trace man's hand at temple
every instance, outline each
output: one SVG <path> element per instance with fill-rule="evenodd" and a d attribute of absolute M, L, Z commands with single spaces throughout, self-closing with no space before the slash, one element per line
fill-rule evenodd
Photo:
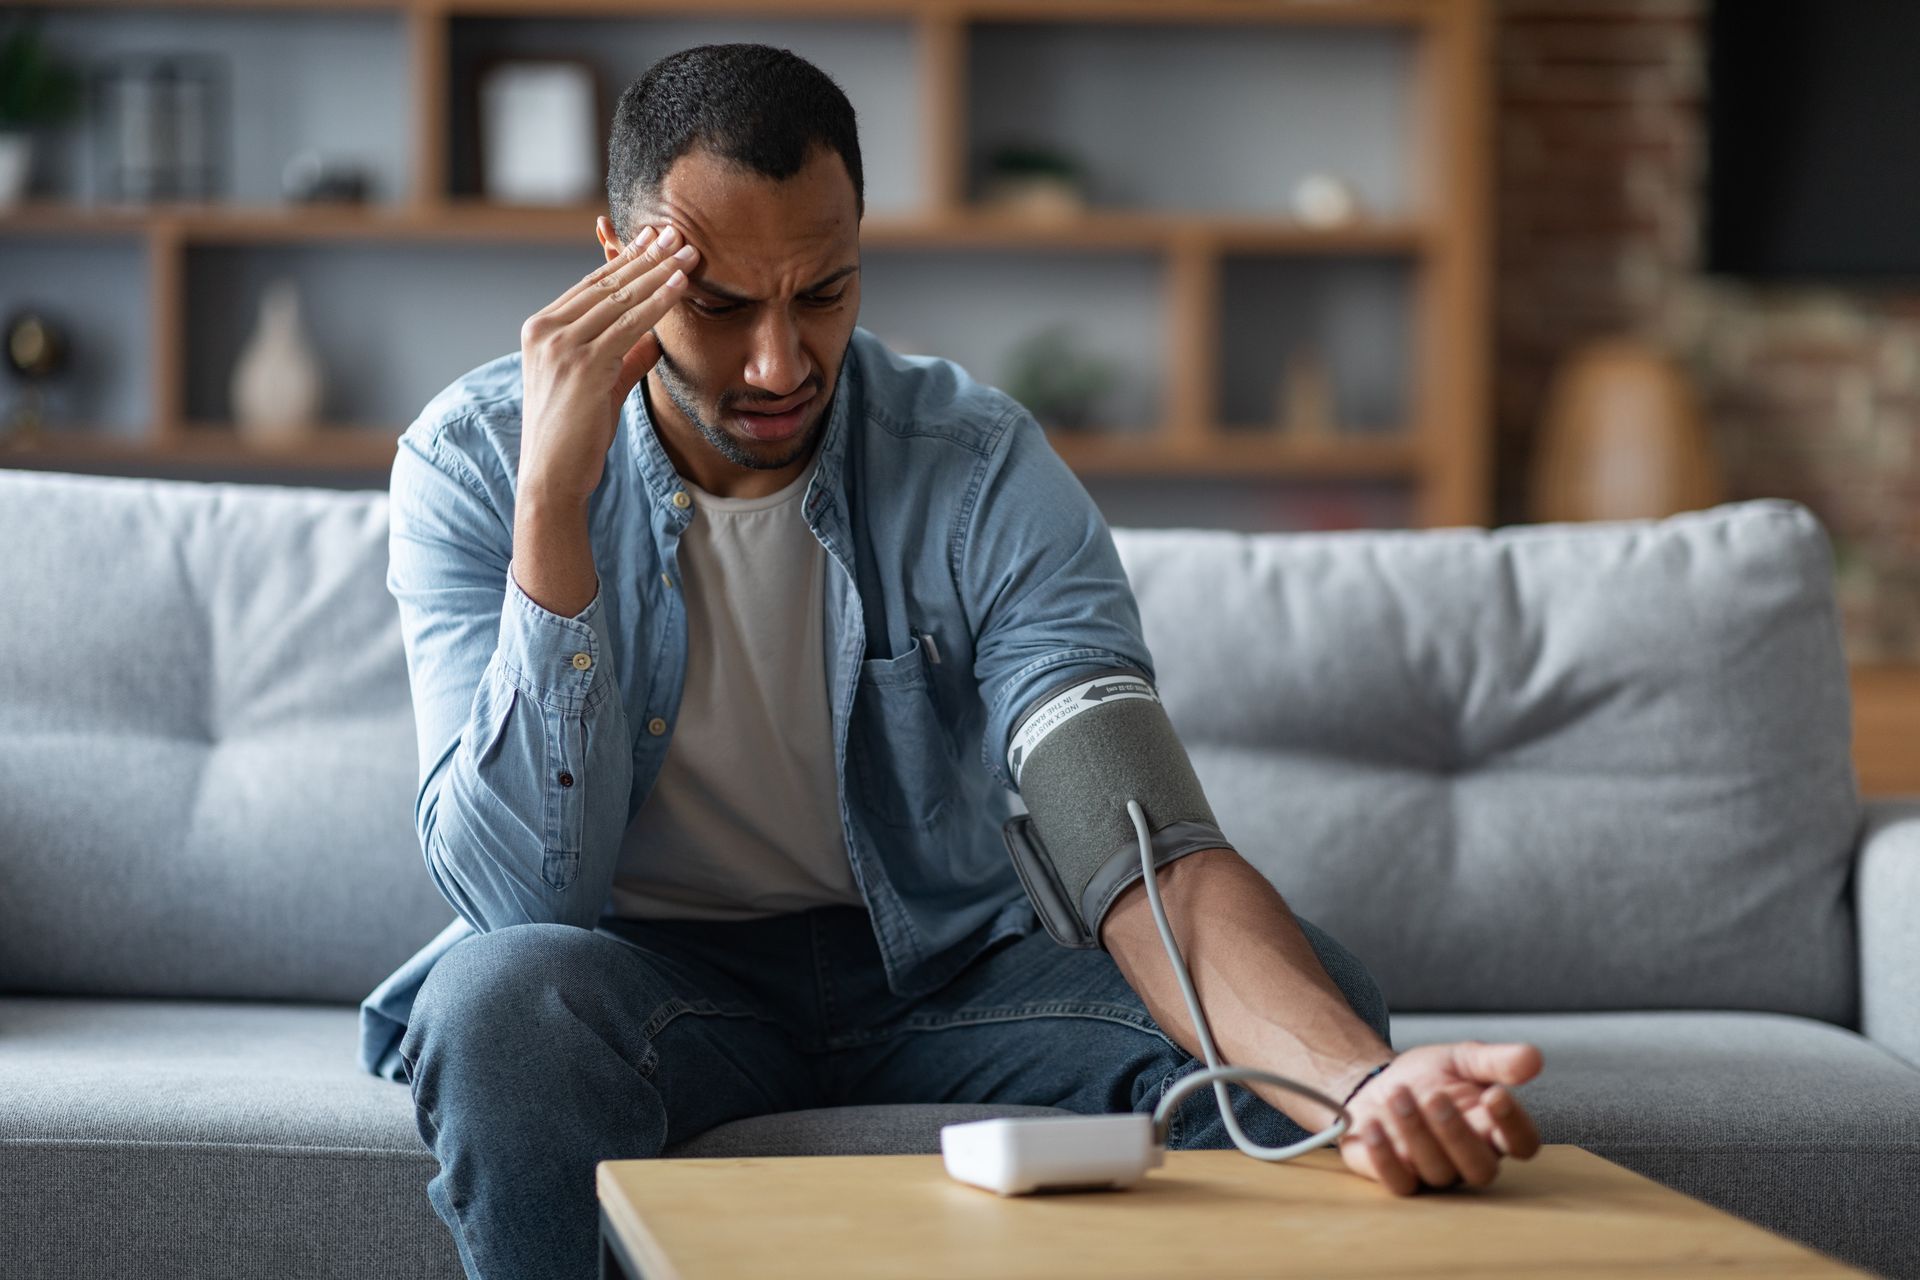
<path fill-rule="evenodd" d="M 1461 1183 L 1482 1187 L 1495 1179 L 1500 1158 L 1530 1159 L 1541 1146 L 1537 1128 L 1510 1089 L 1538 1075 L 1544 1061 L 1535 1045 L 1464 1042 L 1425 1046 L 1395 1053 L 1356 1012 L 1327 971 L 1284 900 L 1263 874 L 1230 848 L 1196 851 L 1160 869 L 1155 882 L 1223 1062 L 1273 1071 L 1342 1101 L 1377 1065 L 1391 1063 L 1362 1087 L 1347 1106 L 1353 1125 L 1338 1144 L 1347 1167 L 1400 1195 Z M 1100 939 L 1159 1026 L 1188 1052 L 1200 1057 L 1202 1050 L 1140 881 L 1121 892 L 1102 922 Z M 1246 1086 L 1310 1133 L 1330 1126 L 1336 1114 L 1322 1104 L 1262 1081 Z M 1393 1105 L 1404 1097 L 1414 1101 L 1413 1115 L 1403 1117 Z"/>

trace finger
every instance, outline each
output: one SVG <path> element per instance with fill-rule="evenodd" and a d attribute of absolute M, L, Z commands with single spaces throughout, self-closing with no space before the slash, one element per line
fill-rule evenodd
<path fill-rule="evenodd" d="M 1468 1122 L 1479 1136 L 1491 1146 L 1503 1154 L 1511 1154 L 1505 1143 L 1505 1138 L 1498 1126 L 1489 1114 L 1483 1100 L 1476 1100 L 1475 1104 L 1466 1110 L 1465 1114 Z"/>
<path fill-rule="evenodd" d="M 1424 1108 L 1427 1125 L 1440 1144 L 1448 1160 L 1467 1184 L 1476 1187 L 1488 1186 L 1498 1174 L 1498 1155 L 1476 1132 L 1445 1093 L 1436 1093 L 1428 1099 Z"/>
<path fill-rule="evenodd" d="M 1400 1086 L 1388 1099 L 1386 1123 L 1404 1157 L 1426 1184 L 1438 1187 L 1450 1186 L 1457 1178 L 1457 1172 L 1426 1125 L 1413 1094 L 1406 1086 Z"/>
<path fill-rule="evenodd" d="M 680 302 L 688 286 L 686 273 L 676 260 L 670 259 L 655 270 L 669 274 L 636 302 L 613 294 L 601 307 L 606 308 L 607 328 L 590 342 L 595 350 L 606 350 L 631 354 L 634 347 L 651 334 L 655 325 Z M 582 332 L 602 318 L 600 309 L 577 322 Z M 654 272 L 629 287 L 635 294 L 650 286 Z M 653 346 L 657 355 L 657 336 Z"/>
<path fill-rule="evenodd" d="M 1542 1053 L 1536 1046 L 1524 1043 L 1489 1044 L 1477 1041 L 1468 1041 L 1453 1045 L 1454 1067 L 1457 1073 L 1471 1080 L 1515 1085 L 1524 1083 L 1538 1075 L 1544 1065 Z"/>
<path fill-rule="evenodd" d="M 610 270 L 597 271 L 563 304 L 557 305 L 549 314 L 551 320 L 565 327 L 591 321 L 594 312 L 608 298 L 636 287 L 643 289 L 642 297 L 656 289 L 658 282 L 647 282 L 646 277 L 660 271 L 672 254 L 687 247 L 678 229 L 668 225 L 659 235 L 637 249 L 624 252 L 619 259 L 607 264 Z M 588 341 L 607 327 L 605 322 L 580 335 Z M 663 281 L 670 269 L 660 276 Z"/>
<path fill-rule="evenodd" d="M 589 290 L 599 281 L 609 276 L 653 247 L 658 229 L 650 225 L 642 228 L 633 240 L 623 247 L 620 253 L 597 266 L 546 307 L 544 313 L 558 312 L 585 291 Z"/>
<path fill-rule="evenodd" d="M 1498 1128 L 1507 1151 L 1519 1160 L 1531 1159 L 1541 1148 L 1541 1138 L 1533 1120 L 1516 1098 L 1502 1086 L 1495 1085 L 1483 1095 L 1487 1111 Z"/>
<path fill-rule="evenodd" d="M 676 305 L 686 289 L 687 276 L 699 254 L 691 245 L 684 245 L 669 257 L 616 287 L 569 328 L 582 343 L 612 342 L 624 350 Z"/>
<path fill-rule="evenodd" d="M 1361 1134 L 1362 1153 L 1375 1179 L 1397 1196 L 1408 1196 L 1418 1190 L 1420 1180 L 1396 1156 L 1379 1122 L 1371 1122 L 1365 1126 Z"/>

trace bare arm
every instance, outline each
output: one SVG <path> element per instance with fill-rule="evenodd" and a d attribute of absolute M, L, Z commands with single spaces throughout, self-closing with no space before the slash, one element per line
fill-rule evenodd
<path fill-rule="evenodd" d="M 1357 1014 L 1326 970 L 1279 892 L 1234 850 L 1223 848 L 1195 852 L 1159 870 L 1157 881 L 1170 924 L 1221 1056 L 1229 1063 L 1259 1067 L 1300 1081 L 1340 1101 L 1370 1069 L 1395 1053 Z M 1102 922 L 1101 940 L 1156 1022 L 1189 1053 L 1202 1057 L 1200 1045 L 1153 917 L 1143 881 L 1124 889 Z M 1261 1082 L 1248 1087 L 1311 1133 L 1325 1127 L 1334 1113 L 1304 1097 Z"/>

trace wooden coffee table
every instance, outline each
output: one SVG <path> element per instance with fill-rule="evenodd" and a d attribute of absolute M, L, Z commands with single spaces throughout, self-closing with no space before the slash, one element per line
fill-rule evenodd
<path fill-rule="evenodd" d="M 1548 1145 L 1530 1162 L 1504 1161 L 1495 1184 L 1399 1197 L 1346 1169 L 1336 1153 L 1319 1149 L 1286 1164 L 1265 1164 L 1231 1150 L 1175 1151 L 1133 1189 L 1006 1198 L 948 1179 L 938 1155 L 845 1156 L 603 1161 L 597 1167 L 603 1280 L 731 1280 L 762 1276 L 858 1278 L 969 1277 L 998 1280 L 1066 1280 L 1071 1277 L 1261 1277 L 1284 1275 L 1611 1276 L 1644 1270 L 1666 1276 L 1749 1273 L 1775 1277 L 1865 1275 L 1808 1248 L 1667 1188 L 1572 1145 Z"/>

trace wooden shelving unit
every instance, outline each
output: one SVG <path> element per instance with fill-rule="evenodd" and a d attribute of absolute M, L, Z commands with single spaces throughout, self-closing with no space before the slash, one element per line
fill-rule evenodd
<path fill-rule="evenodd" d="M 397 16 L 407 47 L 412 137 L 406 198 L 373 206 L 150 205 L 127 207 L 39 202 L 0 214 L 0 245 L 41 236 L 135 238 L 144 250 L 151 310 L 148 419 L 135 439 L 65 423 L 29 450 L 0 445 L 0 466 L 83 466 L 96 461 L 384 469 L 401 424 L 322 424 L 311 443 L 289 452 L 254 452 L 225 424 L 192 420 L 185 386 L 188 252 L 212 247 L 464 241 L 505 245 L 579 245 L 600 206 L 532 209 L 494 205 L 453 191 L 454 32 L 460 21 L 514 18 L 627 20 L 756 18 L 889 20 L 911 30 L 921 122 L 917 210 L 871 214 L 862 226 L 863 246 L 920 251 L 1121 251 L 1148 255 L 1164 266 L 1165 408 L 1148 430 L 1053 432 L 1061 456 L 1085 475 L 1384 480 L 1406 485 L 1417 525 L 1480 524 L 1489 519 L 1488 302 L 1488 17 L 1485 0 L 783 0 L 559 0 L 179 0 L 63 0 L 62 8 L 378 12 Z M 1062 221 L 1030 221 L 976 205 L 969 200 L 969 46 L 978 25 L 1079 24 L 1391 29 L 1413 39 L 1413 82 L 1408 88 L 1411 216 L 1320 230 L 1283 217 L 1102 208 Z M 1220 423 L 1222 273 L 1228 254 L 1403 260 L 1410 282 L 1409 420 L 1396 431 L 1295 437 L 1281 431 L 1258 434 Z"/>

